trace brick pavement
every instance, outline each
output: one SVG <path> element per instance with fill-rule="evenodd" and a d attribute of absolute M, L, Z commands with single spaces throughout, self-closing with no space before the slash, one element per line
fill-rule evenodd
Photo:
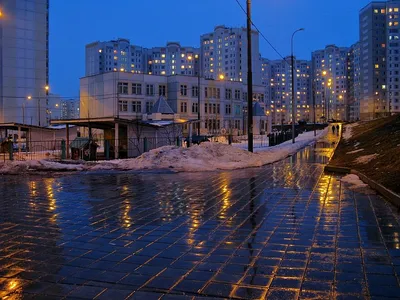
<path fill-rule="evenodd" d="M 309 147 L 281 162 L 260 168 L 222 172 L 194 174 L 170 174 L 165 172 L 127 173 L 99 173 L 72 175 L 2 177 L 0 181 L 0 299 L 60 299 L 204 299 L 263 299 L 385 299 L 400 297 L 400 216 L 393 207 L 378 196 L 354 193 L 342 185 L 338 176 L 324 173 L 323 168 L 335 137 L 329 135 L 326 142 L 319 143 L 316 149 Z"/>

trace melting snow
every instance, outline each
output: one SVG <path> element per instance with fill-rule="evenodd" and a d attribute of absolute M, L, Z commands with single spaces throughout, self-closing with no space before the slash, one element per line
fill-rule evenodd
<path fill-rule="evenodd" d="M 374 153 L 376 154 L 367 155 L 358 157 L 358 158 L 353 161 L 357 164 L 365 164 L 371 161 L 376 158 L 379 154 L 378 154 Z"/>
<path fill-rule="evenodd" d="M 351 174 L 350 174 L 341 178 L 341 181 L 345 183 L 349 184 L 348 189 L 367 194 L 371 194 L 375 193 L 374 191 L 370 189 L 368 184 L 366 184 L 362 181 L 360 179 L 357 175 Z"/>
<path fill-rule="evenodd" d="M 345 153 L 348 154 L 354 154 L 365 150 L 363 149 L 360 149 L 352 151 Z"/>
<path fill-rule="evenodd" d="M 352 136 L 353 127 L 355 127 L 359 125 L 358 123 L 352 123 L 354 124 L 349 124 L 344 126 L 345 131 L 344 129 L 342 136 L 343 139 L 346 140 L 350 139 Z"/>
<path fill-rule="evenodd" d="M 0 173 L 19 173 L 31 170 L 72 171 L 115 170 L 169 169 L 192 172 L 197 171 L 229 170 L 252 167 L 257 167 L 278 161 L 295 153 L 302 148 L 310 144 L 324 136 L 329 131 L 327 129 L 318 132 L 315 138 L 313 132 L 308 132 L 298 136 L 294 145 L 291 140 L 277 146 L 255 149 L 255 153 L 251 153 L 245 150 L 225 144 L 211 142 L 207 142 L 187 148 L 171 146 L 166 146 L 146 152 L 137 158 L 120 160 L 105 161 L 94 163 L 72 164 L 68 164 L 43 160 L 37 161 L 9 161 L 0 165 Z"/>

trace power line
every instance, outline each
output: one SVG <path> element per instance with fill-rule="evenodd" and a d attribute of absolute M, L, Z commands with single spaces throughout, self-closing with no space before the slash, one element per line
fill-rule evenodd
<path fill-rule="evenodd" d="M 261 31 L 255 24 L 253 21 L 253 20 L 250 19 L 250 21 L 251 23 L 260 35 L 270 46 L 286 63 L 290 65 L 290 63 L 286 61 L 286 60 L 280 53 L 273 45 L 265 36 Z M 247 17 L 247 12 L 244 8 L 239 1 L 240 0 L 235 0 L 237 4 L 238 4 L 241 9 L 245 14 Z"/>

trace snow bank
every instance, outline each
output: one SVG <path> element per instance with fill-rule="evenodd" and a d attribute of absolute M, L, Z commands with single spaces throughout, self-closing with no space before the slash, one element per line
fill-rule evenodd
<path fill-rule="evenodd" d="M 262 148 L 255 149 L 255 153 L 251 153 L 245 150 L 225 144 L 209 142 L 204 143 L 187 148 L 172 146 L 166 146 L 149 151 L 134 159 L 130 159 L 106 161 L 94 163 L 70 164 L 47 161 L 43 160 L 39 161 L 16 161 L 0 164 L 0 173 L 10 173 L 15 174 L 34 170 L 69 171 L 121 170 L 169 169 L 177 171 L 185 171 L 189 172 L 198 171 L 229 170 L 260 166 L 278 161 L 297 152 L 297 151 L 324 136 L 328 131 L 327 129 L 318 132 L 315 138 L 313 132 L 308 132 L 298 136 L 294 145 L 291 140 L 274 147 Z"/>
<path fill-rule="evenodd" d="M 43 160 L 28 160 L 26 161 L 7 161 L 0 164 L 0 174 L 18 174 L 27 172 L 35 170 L 38 171 L 82 171 L 86 168 L 81 164 L 68 164 Z"/>
<path fill-rule="evenodd" d="M 371 161 L 376 158 L 379 154 L 375 153 L 376 154 L 367 155 L 358 157 L 358 158 L 353 161 L 357 164 L 365 164 Z"/>
<path fill-rule="evenodd" d="M 360 179 L 357 175 L 351 174 L 350 174 L 341 178 L 341 181 L 347 184 L 349 189 L 354 191 L 366 194 L 374 194 L 375 192 L 371 189 L 370 189 L 368 184 L 366 184 L 362 181 Z"/>
<path fill-rule="evenodd" d="M 342 136 L 343 139 L 346 140 L 350 139 L 352 136 L 352 134 L 353 128 L 359 125 L 359 123 L 352 123 L 354 124 L 349 124 L 344 126 L 345 131 L 344 129 Z"/>
<path fill-rule="evenodd" d="M 345 153 L 348 154 L 354 154 L 365 150 L 363 149 L 360 149 L 352 151 Z"/>
<path fill-rule="evenodd" d="M 108 162 L 100 162 L 90 170 L 107 170 L 111 169 L 126 170 L 159 169 L 172 169 L 176 171 L 184 171 L 188 172 L 222 170 L 229 170 L 260 166 L 281 160 L 294 153 L 327 134 L 328 129 L 319 132 L 315 138 L 313 132 L 308 132 L 298 136 L 294 145 L 291 140 L 274 147 L 262 148 L 258 148 L 254 149 L 255 153 L 251 153 L 245 150 L 225 144 L 217 143 L 204 143 L 187 148 L 183 148 L 172 146 L 167 146 L 152 150 L 135 159 L 116 160 Z"/>

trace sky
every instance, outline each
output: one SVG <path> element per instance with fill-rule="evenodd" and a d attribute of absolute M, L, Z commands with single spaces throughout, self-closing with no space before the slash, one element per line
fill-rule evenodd
<path fill-rule="evenodd" d="M 212 31 L 216 25 L 224 25 L 228 27 L 246 26 L 246 16 L 235 0 L 98 0 L 50 0 L 50 82 L 51 92 L 68 98 L 79 97 L 79 78 L 83 77 L 85 72 L 85 45 L 95 41 L 106 41 L 118 38 L 129 38 L 132 44 L 147 47 L 165 46 L 168 41 L 179 41 L 182 46 L 199 46 L 200 35 Z M 290 41 L 292 33 L 299 28 L 305 28 L 304 32 L 296 34 L 294 45 L 295 55 L 302 59 L 311 59 L 311 52 L 332 44 L 339 46 L 350 46 L 358 41 L 359 31 L 358 20 L 359 10 L 368 4 L 371 0 L 252 0 L 252 19 L 258 28 L 283 57 L 290 54 Z M 260 36 L 260 52 L 264 58 L 275 59 L 281 58 L 268 44 L 264 39 Z M 238 0 L 245 9 L 247 0 Z"/>

